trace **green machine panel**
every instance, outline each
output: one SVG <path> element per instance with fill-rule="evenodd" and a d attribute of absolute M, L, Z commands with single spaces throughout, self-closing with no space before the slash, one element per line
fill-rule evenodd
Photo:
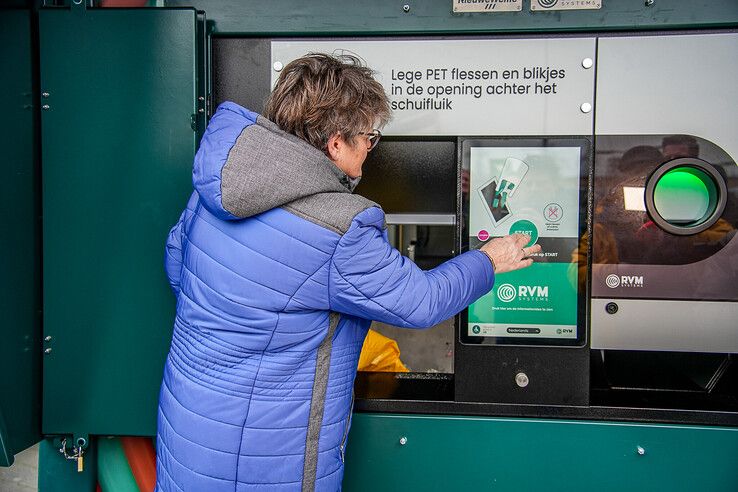
<path fill-rule="evenodd" d="M 363 414 L 354 415 L 347 453 L 343 488 L 348 492 L 388 490 L 454 491 L 458 490 L 533 491 L 563 492 L 582 491 L 667 490 L 673 492 L 702 490 L 714 492 L 738 490 L 738 476 L 735 467 L 738 450 L 738 429 L 730 428 L 577 421 Z"/>
<path fill-rule="evenodd" d="M 191 167 L 196 145 L 196 123 L 198 111 L 197 15 L 194 9 L 73 9 L 43 9 L 39 12 L 41 72 L 42 112 L 44 309 L 43 412 L 42 429 L 44 433 L 154 435 L 156 427 L 156 406 L 163 365 L 171 335 L 175 303 L 163 270 L 164 245 L 169 228 L 175 223 L 191 191 Z"/>
<path fill-rule="evenodd" d="M 32 70 L 31 14 L 29 10 L 0 10 L 0 57 L 3 74 L 0 78 L 0 105 L 3 109 L 3 117 L 0 121 L 0 147 L 2 149 L 0 191 L 0 310 L 2 316 L 0 327 L 0 467 L 12 464 L 14 455 L 40 439 L 41 356 L 40 333 L 40 287 L 39 266 L 40 236 L 37 190 L 38 177 L 35 152 Z"/>
<path fill-rule="evenodd" d="M 234 34 L 278 36 L 383 34 L 417 35 L 507 32 L 552 32 L 714 28 L 735 26 L 738 21 L 738 4 L 733 0 L 657 0 L 650 2 L 643 0 L 602 0 L 600 9 L 548 10 L 531 10 L 532 1 L 524 0 L 521 11 L 453 12 L 453 0 L 441 0 L 368 2 L 361 0 L 345 0 L 339 3 L 296 0 L 161 0 L 165 6 L 191 6 L 205 11 L 212 23 L 212 32 L 217 35 L 230 35 Z M 557 1 L 542 2 L 553 8 Z"/>

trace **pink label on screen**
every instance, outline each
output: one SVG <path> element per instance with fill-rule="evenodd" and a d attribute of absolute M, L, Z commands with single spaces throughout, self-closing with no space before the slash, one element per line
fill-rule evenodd
<path fill-rule="evenodd" d="M 478 233 L 478 239 L 482 241 L 485 241 L 489 239 L 489 233 L 485 230 L 480 230 Z"/>

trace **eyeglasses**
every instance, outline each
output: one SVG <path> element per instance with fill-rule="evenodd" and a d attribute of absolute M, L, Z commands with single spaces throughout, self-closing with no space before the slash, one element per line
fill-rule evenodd
<path fill-rule="evenodd" d="M 379 129 L 374 129 L 370 132 L 359 132 L 359 135 L 366 135 L 369 141 L 368 151 L 370 151 L 376 147 L 380 140 L 382 135 Z"/>

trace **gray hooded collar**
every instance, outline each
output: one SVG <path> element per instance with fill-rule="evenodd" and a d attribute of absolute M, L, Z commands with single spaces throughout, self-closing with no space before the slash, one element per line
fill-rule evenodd
<path fill-rule="evenodd" d="M 228 155 L 222 170 L 221 181 L 222 204 L 224 209 L 235 217 L 242 218 L 249 217 L 319 193 L 351 193 L 359 181 L 347 176 L 321 151 L 299 138 L 283 131 L 275 124 L 262 116 L 258 116 L 256 123 L 246 126 L 236 140 Z"/>

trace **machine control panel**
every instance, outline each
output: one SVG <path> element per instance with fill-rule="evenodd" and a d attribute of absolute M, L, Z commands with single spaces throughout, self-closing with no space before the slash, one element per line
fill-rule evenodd
<path fill-rule="evenodd" d="M 462 208 L 464 212 L 462 241 L 471 249 L 477 249 L 492 239 L 514 233 L 527 233 L 531 238 L 529 245 L 540 244 L 542 248 L 531 268 L 496 275 L 494 289 L 468 307 L 460 328 L 461 342 L 469 344 L 582 345 L 587 335 L 578 307 L 583 303 L 586 266 L 586 251 L 579 252 L 581 240 L 586 229 L 587 140 L 581 139 L 556 139 L 526 140 L 473 138 L 462 140 Z"/>

